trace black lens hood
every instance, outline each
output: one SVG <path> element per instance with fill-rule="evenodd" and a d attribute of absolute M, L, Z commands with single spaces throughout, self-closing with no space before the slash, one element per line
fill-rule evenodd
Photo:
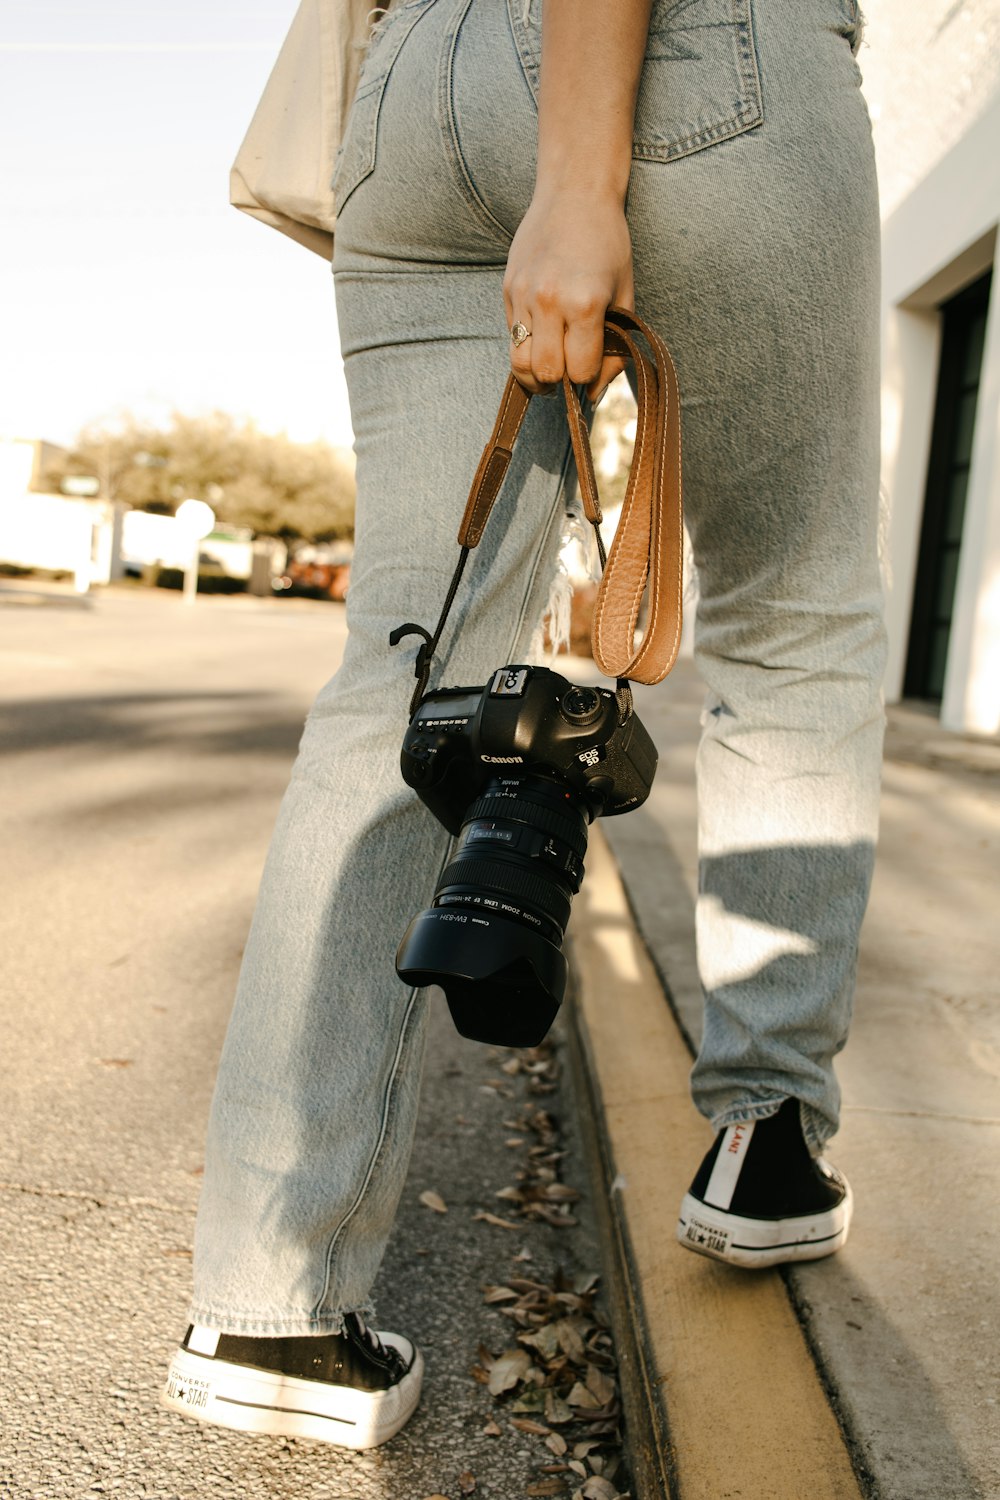
<path fill-rule="evenodd" d="M 420 987 L 438 985 L 444 990 L 456 1029 L 468 1039 L 498 1045 L 527 1047 L 539 1045 L 550 1028 L 566 991 L 567 965 L 564 955 L 551 941 L 515 920 L 479 912 L 428 909 L 418 914 L 410 924 L 397 951 L 396 970 L 403 982 Z"/>

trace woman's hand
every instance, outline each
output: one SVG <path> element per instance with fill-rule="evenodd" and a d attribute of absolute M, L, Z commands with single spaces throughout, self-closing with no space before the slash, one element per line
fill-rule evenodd
<path fill-rule="evenodd" d="M 511 350 L 511 367 L 523 386 L 534 393 L 558 383 L 565 372 L 594 399 L 623 367 L 622 360 L 603 357 L 603 316 L 612 303 L 634 311 L 632 253 L 624 206 L 631 166 L 633 122 L 653 0 L 544 0 L 536 182 L 532 201 L 512 243 L 503 287 L 508 328 L 520 322 L 531 335 Z"/>
<path fill-rule="evenodd" d="M 603 356 L 604 314 L 611 304 L 634 309 L 631 241 L 620 196 L 574 187 L 548 192 L 540 183 L 511 245 L 503 287 L 508 327 L 520 321 L 532 335 L 511 351 L 511 369 L 524 387 L 536 394 L 561 381 L 565 370 L 574 384 L 585 384 L 593 401 L 623 367 L 623 360 Z"/>

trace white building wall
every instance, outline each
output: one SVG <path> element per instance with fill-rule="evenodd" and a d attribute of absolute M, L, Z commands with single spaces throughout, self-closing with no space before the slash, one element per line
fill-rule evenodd
<path fill-rule="evenodd" d="M 864 90 L 872 116 L 884 217 L 888 217 L 905 197 L 960 139 L 1000 87 L 1000 4 L 993 0 L 862 0 L 868 24 L 859 59 L 864 78 Z"/>
<path fill-rule="evenodd" d="M 860 58 L 873 124 L 883 204 L 883 486 L 890 517 L 887 544 L 889 659 L 887 697 L 894 702 L 902 692 L 938 372 L 941 304 L 987 271 L 993 261 L 1000 210 L 1000 0 L 870 0 L 866 40 Z M 942 722 L 952 729 L 991 734 L 1000 730 L 1000 286 L 993 286 L 942 712 Z"/>

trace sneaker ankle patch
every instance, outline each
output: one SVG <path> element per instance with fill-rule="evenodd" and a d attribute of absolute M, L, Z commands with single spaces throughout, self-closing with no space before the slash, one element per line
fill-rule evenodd
<path fill-rule="evenodd" d="M 704 1202 L 725 1211 L 730 1208 L 755 1128 L 754 1122 L 730 1126 L 726 1129 L 704 1194 Z"/>
<path fill-rule="evenodd" d="M 185 1346 L 190 1352 L 213 1358 L 216 1353 L 220 1336 L 218 1330 L 201 1327 L 196 1325 L 192 1329 Z"/>

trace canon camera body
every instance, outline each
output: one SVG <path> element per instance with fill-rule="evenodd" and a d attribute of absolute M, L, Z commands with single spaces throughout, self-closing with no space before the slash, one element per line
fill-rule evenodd
<path fill-rule="evenodd" d="M 578 686 L 547 668 L 515 665 L 499 668 L 484 687 L 441 689 L 423 696 L 405 734 L 401 755 L 402 776 L 458 843 L 436 887 L 432 905 L 412 920 L 397 953 L 396 970 L 408 984 L 442 986 L 458 1031 L 472 1039 L 516 1046 L 537 1046 L 550 1026 L 565 992 L 566 962 L 561 947 L 573 898 L 582 881 L 589 823 L 599 816 L 618 815 L 638 807 L 648 796 L 658 760 L 655 745 L 635 713 L 624 709 L 611 688 Z"/>

